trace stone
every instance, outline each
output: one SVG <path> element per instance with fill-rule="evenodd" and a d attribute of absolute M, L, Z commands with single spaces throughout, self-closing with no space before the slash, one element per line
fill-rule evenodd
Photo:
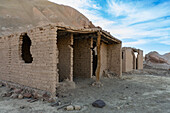
<path fill-rule="evenodd" d="M 52 107 L 56 106 L 60 106 L 61 104 L 61 102 L 59 101 L 51 104 Z"/>
<path fill-rule="evenodd" d="M 127 100 L 127 97 L 121 97 L 118 99 L 123 100 Z"/>
<path fill-rule="evenodd" d="M 74 105 L 74 109 L 77 110 L 81 110 L 81 106 L 79 105 Z"/>
<path fill-rule="evenodd" d="M 18 95 L 15 93 L 14 93 L 9 97 L 16 99 L 14 98 L 18 98 Z"/>
<path fill-rule="evenodd" d="M 118 110 L 122 108 L 118 106 L 116 107 Z"/>
<path fill-rule="evenodd" d="M 19 94 L 22 92 L 22 89 L 14 89 L 14 91 L 12 92 Z"/>
<path fill-rule="evenodd" d="M 49 98 L 48 102 L 52 103 L 56 102 L 55 98 Z"/>
<path fill-rule="evenodd" d="M 27 98 L 31 98 L 32 94 L 28 93 L 26 93 L 22 95 L 24 96 L 22 97 Z"/>
<path fill-rule="evenodd" d="M 45 98 L 50 98 L 50 95 L 46 93 L 44 93 L 43 96 Z"/>
<path fill-rule="evenodd" d="M 23 99 L 25 97 L 21 94 L 19 94 L 18 97 L 19 99 Z"/>
<path fill-rule="evenodd" d="M 101 87 L 104 85 L 99 81 L 100 82 L 96 82 L 92 83 L 92 86 Z"/>
<path fill-rule="evenodd" d="M 10 97 L 12 94 L 12 92 L 6 92 L 5 94 L 4 92 L 4 97 Z"/>
<path fill-rule="evenodd" d="M 71 105 L 67 106 L 66 109 L 67 111 L 71 111 L 74 110 L 74 107 Z"/>
<path fill-rule="evenodd" d="M 38 94 L 39 93 L 34 93 L 33 96 L 34 99 L 38 99 L 42 98 L 42 95 Z"/>
<path fill-rule="evenodd" d="M 27 108 L 24 106 L 20 106 L 20 110 L 21 109 Z"/>
<path fill-rule="evenodd" d="M 106 105 L 104 101 L 102 100 L 96 100 L 96 101 L 92 103 L 92 106 L 100 108 L 102 108 Z"/>

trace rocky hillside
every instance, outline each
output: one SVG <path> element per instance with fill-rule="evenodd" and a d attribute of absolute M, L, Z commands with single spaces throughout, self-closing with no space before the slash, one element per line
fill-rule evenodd
<path fill-rule="evenodd" d="M 152 52 L 151 52 L 145 55 L 145 63 L 150 66 L 157 68 L 168 69 L 170 69 L 170 53 L 167 53 L 163 55 L 160 55 L 158 52 L 154 51 Z"/>
<path fill-rule="evenodd" d="M 29 29 L 33 27 L 40 26 L 51 23 L 58 23 L 68 25 L 74 27 L 94 27 L 94 25 L 82 14 L 76 10 L 70 7 L 56 4 L 48 1 L 46 0 L 0 0 L 0 36 L 7 35 L 14 33 L 18 31 L 23 31 L 27 29 Z"/>

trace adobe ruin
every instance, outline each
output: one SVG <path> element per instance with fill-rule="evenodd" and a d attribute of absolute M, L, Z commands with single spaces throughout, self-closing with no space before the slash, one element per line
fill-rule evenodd
<path fill-rule="evenodd" d="M 74 77 L 82 77 L 91 78 L 95 74 L 98 81 L 102 75 L 104 70 L 108 70 L 115 73 L 120 77 L 122 73 L 121 50 L 121 41 L 112 36 L 107 32 L 102 30 L 101 28 L 81 29 L 77 29 L 66 26 L 56 25 L 47 25 L 42 27 L 37 27 L 22 33 L 18 33 L 8 36 L 0 37 L 0 80 L 22 85 L 41 90 L 49 92 L 54 96 L 56 93 L 56 85 L 61 82 L 65 79 L 69 79 L 70 81 L 74 81 Z"/>
<path fill-rule="evenodd" d="M 124 72 L 128 72 L 133 70 L 142 69 L 143 69 L 143 51 L 139 49 L 128 47 L 123 47 L 122 50 L 122 71 Z"/>

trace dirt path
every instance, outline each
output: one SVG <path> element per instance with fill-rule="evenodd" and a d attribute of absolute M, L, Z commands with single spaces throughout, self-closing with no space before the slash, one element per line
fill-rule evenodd
<path fill-rule="evenodd" d="M 27 100 L 23 99 L 22 100 L 0 97 L 0 113 L 170 113 L 170 77 L 166 77 L 150 75 L 139 75 L 134 74 L 130 75 L 124 75 L 123 78 L 125 79 L 118 79 L 114 78 L 110 79 L 108 78 L 104 78 L 102 79 L 103 87 L 99 88 L 92 86 L 93 79 L 77 79 L 75 80 L 77 88 L 73 90 L 68 91 L 67 93 L 67 97 L 57 99 L 61 101 L 61 103 L 66 103 L 70 102 L 74 105 L 81 105 L 82 109 L 79 111 L 66 111 L 63 109 L 57 110 L 58 107 L 51 107 L 49 103 L 45 102 L 39 101 L 32 103 L 27 102 Z M 98 99 L 102 99 L 106 104 L 107 105 L 103 108 L 95 108 L 91 105 L 91 103 Z M 3 87 L 1 88 L 0 89 L 0 93 L 4 92 L 8 88 Z"/>

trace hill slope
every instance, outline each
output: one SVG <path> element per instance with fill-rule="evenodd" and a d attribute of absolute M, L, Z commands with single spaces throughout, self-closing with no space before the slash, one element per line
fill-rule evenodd
<path fill-rule="evenodd" d="M 151 52 L 145 55 L 145 63 L 150 66 L 157 68 L 166 69 L 170 69 L 170 53 L 167 53 L 163 55 L 160 55 L 158 52 L 154 51 L 152 52 Z"/>
<path fill-rule="evenodd" d="M 18 31 L 21 31 L 32 28 L 33 27 L 39 26 L 51 23 L 61 23 L 74 27 L 94 27 L 94 25 L 82 14 L 76 10 L 70 7 L 56 4 L 48 1 L 46 0 L 0 0 L 0 36 L 6 35 L 14 33 Z"/>

